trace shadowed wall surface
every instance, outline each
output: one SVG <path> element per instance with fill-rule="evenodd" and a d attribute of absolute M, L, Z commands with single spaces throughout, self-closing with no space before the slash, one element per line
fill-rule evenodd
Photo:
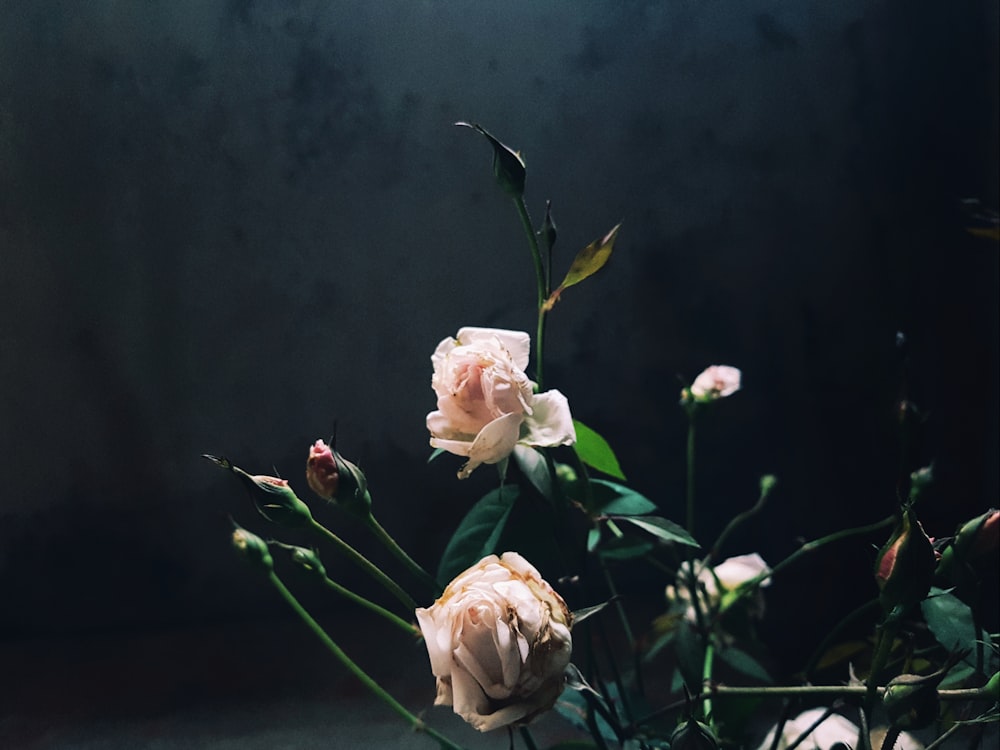
<path fill-rule="evenodd" d="M 781 489 L 732 550 L 780 560 L 801 540 L 883 517 L 896 505 L 898 399 L 909 398 L 927 415 L 914 456 L 936 465 L 937 491 L 921 517 L 933 537 L 997 502 L 997 246 L 968 234 L 957 202 L 969 196 L 997 204 L 997 8 L 986 1 L 942 9 L 927 2 L 508 2 L 491 7 L 467 2 L 41 2 L 0 3 L 0 411 L 4 489 L 0 496 L 0 636 L 13 646 L 26 639 L 133 632 L 285 617 L 281 604 L 230 554 L 228 516 L 258 524 L 239 487 L 198 457 L 206 452 L 226 455 L 247 469 L 300 481 L 308 444 L 337 428 L 339 449 L 367 470 L 379 518 L 420 561 L 432 567 L 463 510 L 496 482 L 486 469 L 459 484 L 454 456 L 429 465 L 424 415 L 433 408 L 429 357 L 438 341 L 468 324 L 534 330 L 532 266 L 512 207 L 490 178 L 488 147 L 454 121 L 477 121 L 526 156 L 528 204 L 537 222 L 550 198 L 560 231 L 555 264 L 563 269 L 579 248 L 623 221 L 615 258 L 598 277 L 568 291 L 550 318 L 546 384 L 566 392 L 576 416 L 610 439 L 633 486 L 682 521 L 684 418 L 677 406 L 679 384 L 714 362 L 742 367 L 745 390 L 709 416 L 699 434 L 699 528 L 711 539 L 733 514 L 753 503 L 760 474 L 776 473 Z M 795 587 L 811 580 L 827 592 L 872 565 L 869 557 L 807 566 L 768 592 L 777 609 L 802 599 Z M 804 622 L 824 623 L 869 591 L 802 600 Z M 329 517 L 364 548 L 364 535 L 332 511 Z"/>

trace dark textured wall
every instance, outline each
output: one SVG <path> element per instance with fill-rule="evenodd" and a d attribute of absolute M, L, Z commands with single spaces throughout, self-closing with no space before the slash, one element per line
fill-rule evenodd
<path fill-rule="evenodd" d="M 10 638 L 88 630 L 140 628 L 270 614 L 281 608 L 229 553 L 227 515 L 258 524 L 238 487 L 197 455 L 223 452 L 248 469 L 300 479 L 307 445 L 339 424 L 339 448 L 368 469 L 380 519 L 430 565 L 463 509 L 491 484 L 486 470 L 460 485 L 448 457 L 428 467 L 424 416 L 432 407 L 429 355 L 438 341 L 464 324 L 533 329 L 531 266 L 515 213 L 490 178 L 486 143 L 451 123 L 474 119 L 526 154 L 529 205 L 538 220 L 551 198 L 560 230 L 557 265 L 620 220 L 624 222 L 614 260 L 601 276 L 569 292 L 551 317 L 548 384 L 566 392 L 577 416 L 605 434 L 620 451 L 628 477 L 672 518 L 682 518 L 684 420 L 677 406 L 678 381 L 715 362 L 742 367 L 745 390 L 713 413 L 701 433 L 701 526 L 707 538 L 754 499 L 759 474 L 777 473 L 781 489 L 732 553 L 756 550 L 776 561 L 804 538 L 885 516 L 895 503 L 898 448 L 893 412 L 902 388 L 928 414 L 917 456 L 938 466 L 939 494 L 922 515 L 935 536 L 997 501 L 997 245 L 968 236 L 956 202 L 967 195 L 997 203 L 997 9 L 993 3 L 863 2 L 507 2 L 43 2 L 0 4 L 0 462 L 0 635 Z M 804 571 L 828 589 L 872 562 L 868 550 Z M 820 595 L 804 604 L 806 620 L 824 622 L 842 604 Z M 793 576 L 771 590 L 777 606 L 799 600 Z M 906 367 L 893 344 L 898 330 L 910 340 Z"/>

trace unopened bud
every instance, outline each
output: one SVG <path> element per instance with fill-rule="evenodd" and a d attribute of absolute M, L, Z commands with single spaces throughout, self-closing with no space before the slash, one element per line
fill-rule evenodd
<path fill-rule="evenodd" d="M 234 465 L 226 458 L 203 454 L 203 457 L 223 468 L 231 471 L 239 477 L 247 487 L 257 510 L 270 521 L 289 526 L 298 526 L 310 523 L 313 519 L 309 507 L 299 499 L 286 480 L 266 475 L 251 475 L 242 469 Z"/>
<path fill-rule="evenodd" d="M 259 512 L 270 521 L 284 525 L 293 526 L 303 525 L 312 520 L 312 515 L 307 505 L 299 499 L 286 480 L 264 475 L 246 475 L 253 488 L 251 494 Z"/>
<path fill-rule="evenodd" d="M 372 500 L 367 485 L 367 478 L 360 468 L 353 463 L 344 459 L 341 454 L 334 452 L 340 479 L 340 487 L 335 501 L 346 510 L 362 518 L 371 515 Z"/>
<path fill-rule="evenodd" d="M 938 719 L 940 711 L 940 700 L 937 690 L 940 678 L 922 676 L 911 674 L 901 674 L 889 682 L 882 699 L 883 705 L 892 724 L 899 729 L 910 730 L 923 729 Z"/>
<path fill-rule="evenodd" d="M 995 702 L 1000 701 L 1000 672 L 995 672 L 983 687 L 983 690 L 986 695 Z"/>
<path fill-rule="evenodd" d="M 690 717 L 686 722 L 677 727 L 670 738 L 670 750 L 719 750 L 719 741 L 709 726 Z"/>
<path fill-rule="evenodd" d="M 232 532 L 232 542 L 235 549 L 247 562 L 268 572 L 273 569 L 273 561 L 266 542 L 258 536 L 238 526 Z"/>
<path fill-rule="evenodd" d="M 935 549 L 918 521 L 912 507 L 908 506 L 903 511 L 902 517 L 894 533 L 880 551 L 875 568 L 875 576 L 880 589 L 880 600 L 886 613 L 898 607 L 907 608 L 922 600 L 929 591 L 936 564 Z"/>
<path fill-rule="evenodd" d="M 457 122 L 456 125 L 470 128 L 482 134 L 491 144 L 493 148 L 493 172 L 497 182 L 504 191 L 513 197 L 518 197 L 523 195 L 525 187 L 526 171 L 524 162 L 520 154 L 501 142 L 476 123 Z"/>
<path fill-rule="evenodd" d="M 306 470 L 306 476 L 307 482 L 314 493 L 324 500 L 333 501 L 338 491 L 339 481 L 339 473 L 332 448 L 320 439 L 310 446 Z"/>
<path fill-rule="evenodd" d="M 325 569 L 316 551 L 311 549 L 295 546 L 289 546 L 291 561 L 308 573 L 312 574 L 320 578 L 326 578 Z"/>
<path fill-rule="evenodd" d="M 956 536 L 954 544 L 958 553 L 968 559 L 972 559 L 989 554 L 995 553 L 1000 545 L 1000 510 L 992 509 L 963 524 Z"/>

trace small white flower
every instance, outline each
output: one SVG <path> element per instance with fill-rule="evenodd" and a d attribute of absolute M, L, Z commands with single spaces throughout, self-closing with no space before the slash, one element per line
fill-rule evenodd
<path fill-rule="evenodd" d="M 799 714 L 796 718 L 785 723 L 777 745 L 777 750 L 786 750 L 808 731 L 801 743 L 796 746 L 800 750 L 829 750 L 839 743 L 852 747 L 857 746 L 860 732 L 859 727 L 849 720 L 836 713 L 832 713 L 810 732 L 809 729 L 827 712 L 822 708 L 814 708 Z M 923 744 L 907 732 L 902 732 L 894 745 L 894 750 L 923 750 Z M 758 750 L 770 750 L 773 746 L 776 728 L 774 726 L 759 746 Z M 884 736 L 886 730 L 876 728 L 871 731 L 872 737 Z M 880 739 L 873 747 L 881 747 L 882 743 Z"/>
<path fill-rule="evenodd" d="M 695 380 L 689 390 L 697 401 L 711 401 L 731 395 L 741 388 L 741 371 L 737 368 L 724 365 L 712 365 L 704 370 Z"/>

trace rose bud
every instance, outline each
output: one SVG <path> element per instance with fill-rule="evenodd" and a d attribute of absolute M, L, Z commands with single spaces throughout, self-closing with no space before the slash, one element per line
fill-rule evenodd
<path fill-rule="evenodd" d="M 317 440 L 310 448 L 306 471 L 306 477 L 310 487 L 318 496 L 326 500 L 335 502 L 349 512 L 364 517 L 371 514 L 371 498 L 364 473 L 354 464 L 344 459 L 342 455 L 321 440 Z"/>
<path fill-rule="evenodd" d="M 232 471 L 242 480 L 249 491 L 256 508 L 264 517 L 273 522 L 290 526 L 298 526 L 310 523 L 313 519 L 309 507 L 299 499 L 286 480 L 266 475 L 251 475 L 233 464 L 227 458 L 204 454 L 202 456 L 220 467 Z"/>
<path fill-rule="evenodd" d="M 273 561 L 266 542 L 258 536 L 237 525 L 232 534 L 232 542 L 235 549 L 247 562 L 268 572 L 273 569 Z"/>
<path fill-rule="evenodd" d="M 686 722 L 678 726 L 671 735 L 670 742 L 670 750 L 718 750 L 721 745 L 709 726 L 690 717 Z"/>
<path fill-rule="evenodd" d="M 928 593 L 937 562 L 933 545 L 922 528 L 911 506 L 907 506 L 903 511 L 902 517 L 894 533 L 879 552 L 875 568 L 875 577 L 880 589 L 880 597 L 884 610 L 888 613 L 898 607 L 907 608 L 922 600 Z"/>
<path fill-rule="evenodd" d="M 480 731 L 526 724 L 552 707 L 564 687 L 564 673 L 570 659 L 572 616 L 564 601 L 521 555 L 509 551 L 500 557 L 490 555 L 455 578 L 432 607 L 416 609 L 416 618 L 423 634 L 437 685 L 436 705 L 453 705 L 454 712 Z"/>
<path fill-rule="evenodd" d="M 331 501 L 335 498 L 339 484 L 339 473 L 333 451 L 325 441 L 319 439 L 310 447 L 307 461 L 306 474 L 307 483 L 314 493 L 324 500 Z"/>
<path fill-rule="evenodd" d="M 889 682 L 883 695 L 882 702 L 892 725 L 900 729 L 923 729 L 938 719 L 940 711 L 940 699 L 936 688 L 941 678 L 933 679 L 912 674 L 903 674 L 894 678 Z"/>

